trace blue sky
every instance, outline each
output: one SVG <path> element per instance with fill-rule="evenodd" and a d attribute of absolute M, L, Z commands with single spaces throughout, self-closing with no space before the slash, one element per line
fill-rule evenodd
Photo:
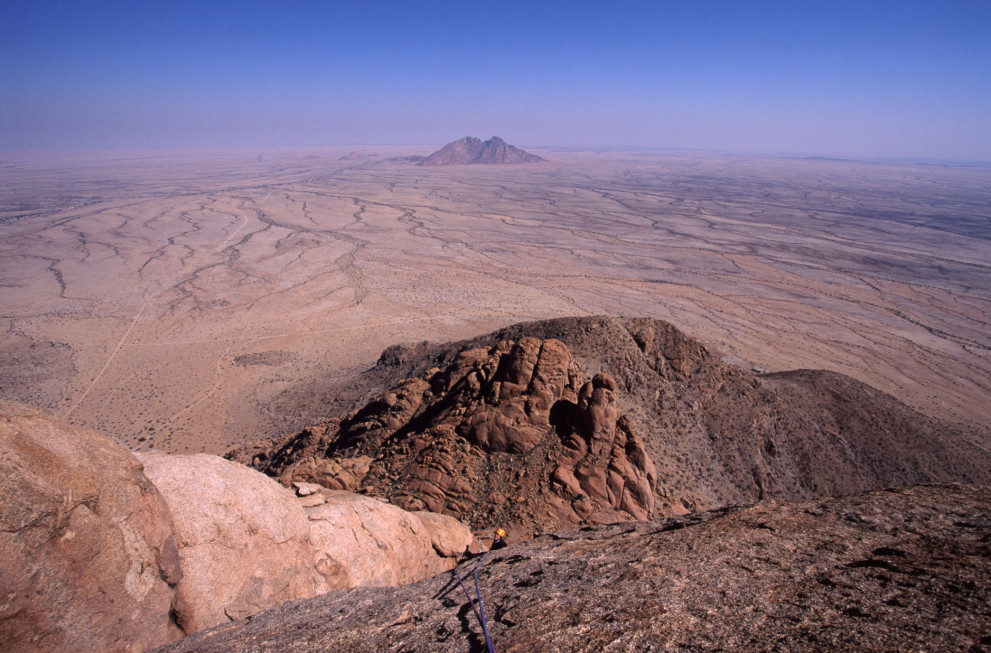
<path fill-rule="evenodd" d="M 669 1 L 482 2 L 222 1 L 218 0 L 138 2 L 5 0 L 0 23 L 0 150 L 163 149 L 402 144 L 437 146 L 465 135 L 501 136 L 513 143 L 532 146 L 663 147 L 848 156 L 991 160 L 991 0 L 875 1 Z"/>

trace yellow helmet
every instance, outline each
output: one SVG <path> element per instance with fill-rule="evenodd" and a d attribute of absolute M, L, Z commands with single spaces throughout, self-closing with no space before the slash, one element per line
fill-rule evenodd
<path fill-rule="evenodd" d="M 500 528 L 496 531 L 496 534 L 500 537 L 505 537 L 507 533 L 504 529 Z"/>

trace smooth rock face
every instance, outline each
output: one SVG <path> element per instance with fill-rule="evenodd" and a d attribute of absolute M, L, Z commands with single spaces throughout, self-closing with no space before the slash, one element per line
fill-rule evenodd
<path fill-rule="evenodd" d="M 459 559 L 468 551 L 475 553 L 479 552 L 478 543 L 472 533 L 462 522 L 447 515 L 425 511 L 417 511 L 412 514 L 418 518 L 429 534 L 433 548 L 436 554 L 444 558 Z"/>
<path fill-rule="evenodd" d="M 210 455 L 139 454 L 149 478 L 158 486 L 174 516 L 178 555 L 184 576 L 178 587 L 175 614 L 187 633 L 243 617 L 263 609 L 330 590 L 362 586 L 385 586 L 414 582 L 452 568 L 473 538 L 467 527 L 451 518 L 421 517 L 375 499 L 302 482 L 295 483 L 293 492 L 253 469 Z M 454 553 L 438 553 L 439 548 L 448 551 L 461 547 Z"/>
<path fill-rule="evenodd" d="M 315 568 L 319 574 L 316 593 L 359 586 L 390 586 L 414 582 L 452 568 L 473 538 L 467 527 L 451 518 L 437 517 L 448 520 L 441 528 L 437 520 L 426 517 L 433 528 L 424 527 L 422 514 L 413 514 L 381 501 L 347 492 L 324 490 L 325 503 L 305 509 L 310 525 L 311 540 L 316 554 Z M 439 554 L 434 544 L 435 538 L 441 542 L 441 548 L 450 553 Z M 444 548 L 450 539 L 455 545 Z M 462 540 L 465 545 L 456 550 Z"/>
<path fill-rule="evenodd" d="M 185 631 L 192 632 L 251 615 L 263 609 L 315 594 L 317 585 L 309 524 L 305 513 L 288 490 L 257 471 L 215 456 L 202 454 L 188 455 L 139 454 L 147 475 L 162 494 L 172 514 L 183 577 L 178 586 L 176 605 L 177 619 Z"/>
<path fill-rule="evenodd" d="M 499 653 L 560 653 L 618 651 L 768 652 L 987 651 L 991 646 L 991 489 L 962 486 L 920 486 L 847 497 L 790 504 L 768 503 L 653 521 L 594 527 L 548 535 L 493 553 L 479 574 L 491 636 Z M 331 651 L 343 653 L 457 653 L 486 650 L 481 629 L 453 576 L 445 575 L 399 588 L 365 588 L 331 593 L 256 615 L 253 619 L 202 633 L 160 649 L 172 653 L 228 653 L 232 651 L 316 653 Z M 474 559 L 458 569 L 465 576 L 478 561 Z"/>
<path fill-rule="evenodd" d="M 141 464 L 125 449 L 94 432 L 65 424 L 43 412 L 15 402 L 0 401 L 0 648 L 7 653 L 120 651 L 137 652 L 177 639 L 182 634 L 170 617 L 175 588 L 180 579 L 178 556 L 168 509 L 159 493 L 142 472 Z"/>

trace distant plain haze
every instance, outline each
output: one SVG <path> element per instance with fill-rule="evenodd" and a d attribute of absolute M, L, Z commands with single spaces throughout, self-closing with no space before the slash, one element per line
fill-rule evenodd
<path fill-rule="evenodd" d="M 0 25 L 0 150 L 171 149 L 413 145 L 431 148 L 464 136 L 501 136 L 515 145 L 545 147 L 653 147 L 838 156 L 991 161 L 991 3 L 986 0 L 815 1 L 441 2 L 306 1 L 173 2 L 5 0 Z"/>

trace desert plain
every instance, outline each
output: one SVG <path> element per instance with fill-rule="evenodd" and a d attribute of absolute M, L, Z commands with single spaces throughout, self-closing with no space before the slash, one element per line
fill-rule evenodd
<path fill-rule="evenodd" d="M 409 156 L 429 154 L 429 147 L 175 153 L 3 154 L 0 162 L 0 398 L 23 401 L 109 435 L 133 450 L 218 453 L 249 440 L 288 432 L 332 414 L 330 389 L 373 365 L 383 348 L 402 342 L 457 340 L 521 321 L 572 315 L 644 316 L 667 320 L 732 361 L 765 372 L 815 367 L 845 373 L 893 395 L 925 413 L 964 426 L 988 445 L 991 435 L 991 165 L 757 157 L 678 151 L 559 151 L 528 148 L 548 160 L 539 164 L 420 167 Z"/>

